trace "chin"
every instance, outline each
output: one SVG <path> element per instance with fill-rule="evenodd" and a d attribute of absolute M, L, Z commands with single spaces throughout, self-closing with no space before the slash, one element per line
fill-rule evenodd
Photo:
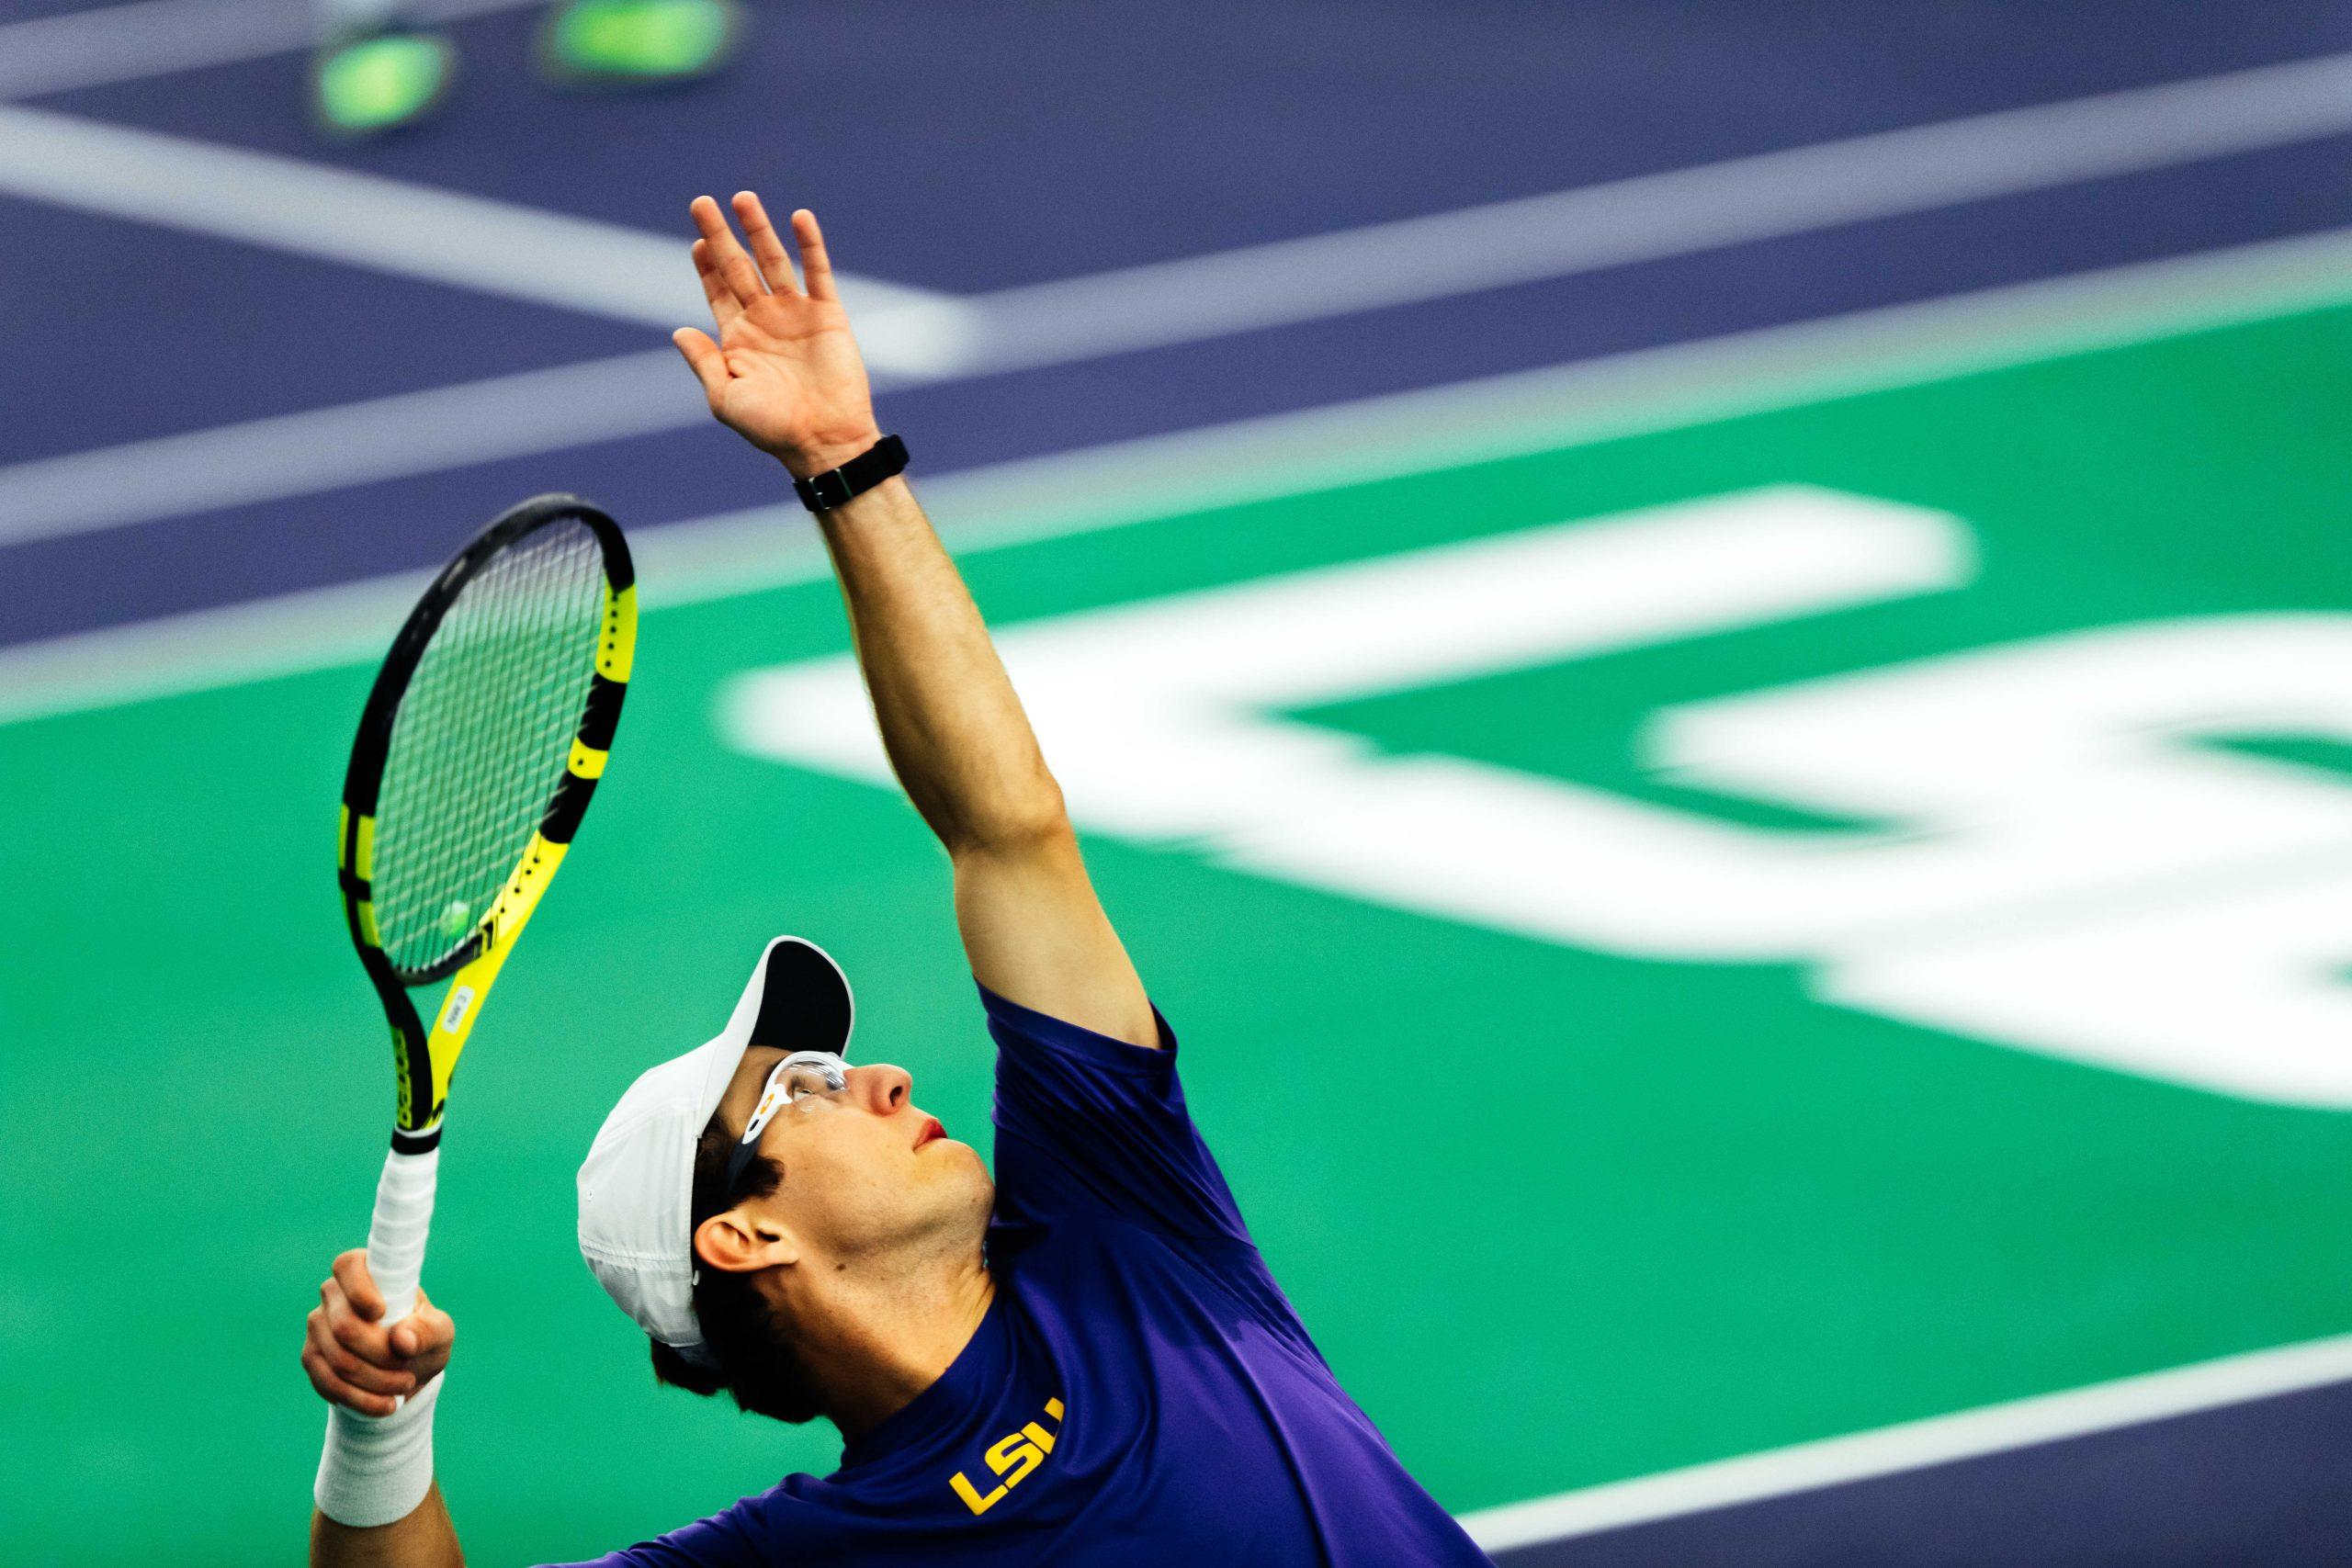
<path fill-rule="evenodd" d="M 984 1165 L 975 1152 L 970 1155 L 970 1162 L 973 1168 L 967 1194 L 969 1206 L 978 1224 L 984 1226 L 993 1213 L 994 1200 L 994 1185 Z"/>
<path fill-rule="evenodd" d="M 975 1149 L 952 1140 L 940 1140 L 918 1151 L 917 1185 L 944 1205 L 958 1206 L 976 1191 L 984 1201 L 992 1201 L 993 1184 L 986 1165 Z"/>

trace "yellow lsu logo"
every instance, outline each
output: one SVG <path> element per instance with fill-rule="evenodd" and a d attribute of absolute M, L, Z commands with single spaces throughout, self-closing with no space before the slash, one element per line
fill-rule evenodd
<path fill-rule="evenodd" d="M 962 1472 L 953 1474 L 950 1486 L 975 1517 L 984 1513 L 1042 1464 L 1055 1446 L 1057 1434 L 1033 1420 L 990 1445 L 984 1455 L 990 1471 L 1001 1479 L 1000 1483 L 985 1494 L 979 1492 Z M 1044 1409 L 1045 1418 L 1061 1424 L 1065 1407 L 1059 1399 L 1049 1399 Z"/>

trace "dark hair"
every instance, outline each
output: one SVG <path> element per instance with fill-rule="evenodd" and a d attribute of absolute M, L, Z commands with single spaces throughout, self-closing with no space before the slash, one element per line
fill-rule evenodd
<path fill-rule="evenodd" d="M 658 1340 L 651 1342 L 651 1363 L 657 1381 L 706 1396 L 727 1391 L 741 1409 L 790 1423 L 806 1423 L 821 1414 L 821 1396 L 811 1375 L 750 1275 L 711 1268 L 696 1259 L 693 1303 L 706 1346 L 718 1361 L 716 1368 L 699 1365 Z M 705 1220 L 744 1200 L 769 1196 L 782 1185 L 786 1174 L 780 1164 L 765 1155 L 753 1156 L 731 1191 L 727 1185 L 727 1168 L 737 1139 L 715 1113 L 697 1142 L 693 1176 L 690 1226 L 697 1229 Z"/>

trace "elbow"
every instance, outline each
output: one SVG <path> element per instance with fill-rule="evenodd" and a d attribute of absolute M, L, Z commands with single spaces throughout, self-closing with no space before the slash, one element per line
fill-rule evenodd
<path fill-rule="evenodd" d="M 971 854 L 999 855 L 1025 852 L 1076 838 L 1058 786 L 1048 777 L 1041 786 L 992 804 L 988 808 L 965 814 L 939 833 L 952 857 Z"/>

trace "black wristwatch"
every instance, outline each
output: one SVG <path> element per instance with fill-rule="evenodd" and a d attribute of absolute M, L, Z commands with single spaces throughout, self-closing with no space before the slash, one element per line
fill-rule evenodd
<path fill-rule="evenodd" d="M 795 490 L 810 513 L 821 513 L 837 507 L 904 470 L 908 463 L 908 450 L 899 435 L 885 435 L 863 454 L 831 470 L 794 480 Z"/>

